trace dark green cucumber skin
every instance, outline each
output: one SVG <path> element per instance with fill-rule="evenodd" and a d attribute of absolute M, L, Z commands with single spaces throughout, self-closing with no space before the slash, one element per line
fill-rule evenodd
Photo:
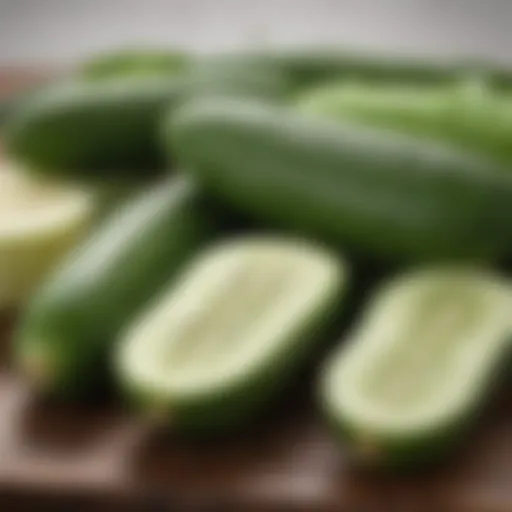
<path fill-rule="evenodd" d="M 241 67 L 248 67 L 252 65 L 264 65 L 278 69 L 288 77 L 291 88 L 296 91 L 331 80 L 360 80 L 373 83 L 420 84 L 453 84 L 469 78 L 479 78 L 500 87 L 506 87 L 512 85 L 512 71 L 485 63 L 459 59 L 449 59 L 437 57 L 416 57 L 401 55 L 385 55 L 332 47 L 330 48 L 297 47 L 289 49 L 272 48 L 267 50 L 240 52 L 214 56 L 213 60 L 236 63 Z"/>
<path fill-rule="evenodd" d="M 204 208 L 201 193 L 193 183 L 181 175 L 136 195 L 112 214 L 107 220 L 82 246 L 77 248 L 35 296 L 21 320 L 15 343 L 16 360 L 19 367 L 30 376 L 30 368 L 27 363 L 34 352 L 41 354 L 51 373 L 41 387 L 41 392 L 65 398 L 88 395 L 108 372 L 108 357 L 120 329 L 163 287 L 173 278 L 190 257 L 215 235 L 217 227 L 209 211 Z"/>
<path fill-rule="evenodd" d="M 13 108 L 4 127 L 5 148 L 10 155 L 35 170 L 51 175 L 93 180 L 122 182 L 152 178 L 169 165 L 160 136 L 160 125 L 165 116 L 186 99 L 206 95 L 212 96 L 233 95 L 278 99 L 286 93 L 286 82 L 277 74 L 261 74 L 256 70 L 235 71 L 222 68 L 196 66 L 190 72 L 175 76 L 125 76 L 118 79 L 90 81 L 81 80 L 55 84 Z"/>
<path fill-rule="evenodd" d="M 435 86 L 408 87 L 400 86 L 369 86 L 365 84 L 354 84 L 350 86 L 351 92 L 342 84 L 318 87 L 306 92 L 298 101 L 299 107 L 304 112 L 328 116 L 333 119 L 350 120 L 383 129 L 425 137 L 465 150 L 478 152 L 507 166 L 512 165 L 512 152 L 511 148 L 512 134 L 512 97 L 489 87 L 468 84 L 457 87 Z"/>
<path fill-rule="evenodd" d="M 468 153 L 457 152 L 411 137 L 390 135 L 383 131 L 301 115 L 290 110 L 257 102 L 227 100 L 197 102 L 182 109 L 167 125 L 167 137 L 173 153 L 208 190 L 240 210 L 263 220 L 306 233 L 348 249 L 352 247 L 369 257 L 400 261 L 451 259 L 483 260 L 500 258 L 512 250 L 512 241 L 508 220 L 512 214 L 512 177 L 501 167 Z"/>
<path fill-rule="evenodd" d="M 143 413 L 156 413 L 164 421 L 168 420 L 171 428 L 180 435 L 202 438 L 225 435 L 248 426 L 252 422 L 258 420 L 259 416 L 279 398 L 311 357 L 321 346 L 342 312 L 348 287 L 347 281 L 324 301 L 326 305 L 309 316 L 300 320 L 300 326 L 296 326 L 275 357 L 267 359 L 250 373 L 245 375 L 236 382 L 221 390 L 212 389 L 208 395 L 202 394 L 198 397 L 185 399 L 177 396 L 170 404 L 168 397 L 162 397 L 156 390 L 142 389 L 124 377 L 122 371 L 118 372 L 122 388 L 132 405 Z"/>
<path fill-rule="evenodd" d="M 161 170 L 165 165 L 164 155 L 159 145 L 158 124 L 163 112 L 182 99 L 183 88 L 179 80 L 165 77 L 146 79 L 132 77 L 121 80 L 92 83 L 77 82 L 57 84 L 21 104 L 13 113 L 5 128 L 5 146 L 9 154 L 30 166 L 50 174 L 70 176 L 76 173 L 87 178 L 114 179 L 125 176 L 146 178 Z"/>

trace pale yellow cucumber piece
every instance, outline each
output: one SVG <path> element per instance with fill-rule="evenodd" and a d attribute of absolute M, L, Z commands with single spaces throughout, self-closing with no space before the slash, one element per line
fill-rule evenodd
<path fill-rule="evenodd" d="M 359 449 L 388 450 L 388 457 L 402 449 L 414 461 L 414 453 L 425 453 L 436 448 L 433 438 L 444 438 L 464 429 L 472 415 L 486 397 L 500 365 L 510 352 L 512 297 L 509 282 L 491 272 L 465 268 L 429 268 L 415 271 L 394 280 L 378 293 L 348 339 L 329 362 L 322 383 L 322 394 L 328 413 L 351 440 Z"/>
<path fill-rule="evenodd" d="M 22 169 L 8 163 L 2 163 L 0 167 L 0 308 L 20 306 L 58 262 L 62 256 L 70 250 L 86 231 L 93 214 L 95 202 L 93 193 L 76 185 L 59 184 L 26 174 Z"/>
<path fill-rule="evenodd" d="M 270 398 L 315 344 L 319 334 L 332 318 L 345 285 L 345 267 L 335 256 L 315 246 L 290 240 L 267 237 L 248 237 L 220 244 L 208 250 L 194 262 L 178 283 L 169 290 L 134 324 L 126 335 L 119 351 L 118 366 L 122 380 L 138 395 L 146 398 L 148 405 L 156 402 L 169 407 L 174 422 L 203 427 L 233 422 L 245 417 Z"/>

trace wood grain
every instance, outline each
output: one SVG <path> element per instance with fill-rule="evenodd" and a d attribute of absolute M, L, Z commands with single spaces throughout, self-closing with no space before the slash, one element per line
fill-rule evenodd
<path fill-rule="evenodd" d="M 45 505 L 50 510 L 153 510 L 230 512 L 512 512 L 512 398 L 508 392 L 490 410 L 463 450 L 448 465 L 427 474 L 412 476 L 388 476 L 366 473 L 350 467 L 339 445 L 334 442 L 319 415 L 311 396 L 314 371 L 308 371 L 266 418 L 239 436 L 208 442 L 192 442 L 147 427 L 120 409 L 117 402 L 78 406 L 44 402 L 36 397 L 10 368 L 9 351 L 14 315 L 6 315 L 0 322 L 0 510 L 29 510 Z M 33 82 L 33 74 L 26 78 L 0 73 L 0 84 Z"/>

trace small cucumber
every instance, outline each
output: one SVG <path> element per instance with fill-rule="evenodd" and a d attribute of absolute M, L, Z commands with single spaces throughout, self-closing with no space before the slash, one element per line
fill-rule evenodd
<path fill-rule="evenodd" d="M 210 192 L 243 212 L 276 225 L 296 230 L 370 257 L 399 261 L 453 259 L 485 260 L 504 257 L 512 251 L 509 220 L 512 216 L 512 176 L 501 166 L 468 152 L 460 152 L 410 136 L 387 133 L 383 130 L 309 116 L 262 102 L 225 99 L 195 102 L 176 112 L 167 125 L 166 135 L 171 151 Z"/>
<path fill-rule="evenodd" d="M 345 344 L 339 347 L 328 362 L 321 380 L 321 393 L 323 406 L 337 433 L 359 462 L 371 465 L 410 468 L 437 461 L 455 447 L 492 391 L 504 361 L 508 361 L 511 354 L 510 338 L 511 330 L 510 315 L 512 295 L 510 285 L 489 271 L 466 268 L 437 267 L 412 271 L 388 283 L 375 297 Z"/>
<path fill-rule="evenodd" d="M 414 134 L 474 152 L 479 152 L 486 156 L 508 165 L 512 164 L 512 95 L 495 90 L 477 82 L 469 82 L 455 86 L 415 86 L 349 83 L 323 86 L 304 93 L 298 101 L 299 109 L 308 113 L 327 116 L 334 119 L 355 121 L 366 125 L 403 133 Z"/>
<path fill-rule="evenodd" d="M 124 48 L 113 51 L 98 54 L 91 57 L 81 64 L 78 71 L 79 76 L 87 80 L 99 80 L 116 79 L 122 76 L 149 76 L 174 75 L 182 73 L 191 65 L 191 57 L 182 51 L 162 48 Z"/>
<path fill-rule="evenodd" d="M 241 425 L 253 417 L 286 383 L 316 345 L 322 332 L 331 322 L 344 292 L 347 272 L 344 264 L 324 249 L 295 240 L 263 236 L 242 237 L 219 244 L 201 254 L 176 283 L 160 297 L 127 331 L 117 353 L 116 365 L 120 382 L 148 413 L 170 418 L 172 427 L 187 432 L 211 432 Z"/>
<path fill-rule="evenodd" d="M 183 87 L 178 79 L 163 77 L 142 78 L 132 77 L 113 81 L 59 83 L 35 94 L 16 108 L 5 126 L 5 148 L 14 158 L 47 174 L 109 179 L 146 178 L 165 167 L 165 159 L 158 140 L 158 126 L 162 114 L 182 99 Z"/>
<path fill-rule="evenodd" d="M 133 198 L 111 215 L 104 224 L 73 252 L 30 302 L 15 340 L 16 363 L 42 392 L 67 397 L 85 395 L 94 390 L 104 372 L 107 357 L 118 332 L 149 299 L 174 276 L 184 262 L 209 239 L 215 228 L 208 212 L 204 210 L 201 195 L 193 184 L 180 176 L 168 182 L 161 183 Z"/>

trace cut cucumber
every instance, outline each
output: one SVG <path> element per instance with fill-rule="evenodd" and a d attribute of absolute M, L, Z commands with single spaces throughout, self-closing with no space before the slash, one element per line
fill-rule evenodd
<path fill-rule="evenodd" d="M 105 223 L 71 254 L 30 303 L 22 319 L 20 329 L 15 341 L 16 362 L 24 374 L 44 393 L 53 393 L 67 398 L 89 394 L 105 382 L 107 362 L 119 330 L 175 275 L 182 264 L 215 233 L 215 221 L 205 207 L 202 195 L 192 182 L 180 176 L 174 179 L 162 182 L 137 195 L 112 214 Z"/>
<path fill-rule="evenodd" d="M 27 176 L 22 170 L 8 164 L 0 164 L 0 308 L 19 306 L 25 301 L 45 276 L 78 241 L 85 233 L 92 218 L 96 202 L 94 192 L 79 187 L 59 184 Z"/>
<path fill-rule="evenodd" d="M 385 287 L 376 297 L 346 346 L 342 346 L 329 362 L 322 380 L 322 398 L 328 414 L 338 431 L 360 461 L 372 464 L 410 466 L 433 460 L 454 446 L 488 396 L 499 372 L 499 366 L 510 354 L 510 332 L 511 288 L 503 280 L 487 271 L 471 269 L 430 268 L 414 272 L 400 278 Z"/>
<path fill-rule="evenodd" d="M 117 364 L 120 381 L 148 412 L 170 416 L 173 427 L 193 431 L 213 431 L 241 424 L 251 418 L 278 392 L 317 344 L 319 336 L 335 314 L 345 287 L 347 269 L 338 259 L 322 249 L 296 241 L 266 237 L 249 237 L 220 244 L 202 254 L 191 266 L 176 285 L 166 292 L 128 331 L 118 353 Z"/>

